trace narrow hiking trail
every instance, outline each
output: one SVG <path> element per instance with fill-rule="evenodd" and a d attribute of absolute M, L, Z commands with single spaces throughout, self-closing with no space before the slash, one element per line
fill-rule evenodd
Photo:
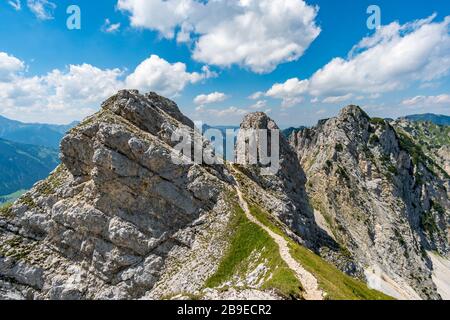
<path fill-rule="evenodd" d="M 288 242 L 281 236 L 271 230 L 252 215 L 247 202 L 244 198 L 239 186 L 239 184 L 235 178 L 236 184 L 236 190 L 238 195 L 241 208 L 243 209 L 248 219 L 253 223 L 257 225 L 267 232 L 272 239 L 278 244 L 280 255 L 290 269 L 293 270 L 297 278 L 301 283 L 305 291 L 304 298 L 307 300 L 323 300 L 324 295 L 320 289 L 316 278 L 299 264 L 292 256 L 289 249 Z"/>

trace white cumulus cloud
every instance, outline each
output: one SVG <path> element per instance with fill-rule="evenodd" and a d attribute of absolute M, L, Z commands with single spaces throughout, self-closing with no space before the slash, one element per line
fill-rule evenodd
<path fill-rule="evenodd" d="M 259 100 L 248 108 L 251 108 L 249 109 L 258 110 L 262 110 L 266 108 L 267 108 L 267 100 Z"/>
<path fill-rule="evenodd" d="M 297 78 L 292 78 L 283 83 L 278 83 L 273 85 L 271 89 L 266 92 L 266 96 L 274 98 L 280 98 L 295 97 L 299 95 L 307 92 L 309 84 L 307 80 L 300 80 Z"/>
<path fill-rule="evenodd" d="M 250 112 L 244 109 L 233 106 L 226 108 L 205 108 L 204 106 L 196 107 L 196 112 L 194 116 L 201 119 L 204 122 L 208 123 L 233 124 L 240 123 L 243 117 Z"/>
<path fill-rule="evenodd" d="M 249 96 L 248 99 L 255 100 L 257 100 L 263 97 L 264 95 L 265 97 L 265 92 L 259 91 L 257 92 L 256 92 Z"/>
<path fill-rule="evenodd" d="M 353 97 L 353 94 L 350 93 L 350 94 L 339 96 L 331 96 L 326 98 L 321 102 L 326 103 L 339 103 L 347 101 Z"/>
<path fill-rule="evenodd" d="M 432 81 L 448 74 L 450 67 L 450 40 L 449 31 L 450 17 L 446 17 L 441 23 L 434 22 L 434 15 L 426 19 L 419 20 L 401 25 L 395 22 L 381 28 L 373 35 L 362 40 L 352 50 L 347 59 L 335 58 L 312 76 L 310 80 L 310 92 L 314 95 L 342 95 L 350 92 L 369 93 L 380 93 L 402 89 L 416 81 L 421 82 Z"/>
<path fill-rule="evenodd" d="M 108 33 L 115 33 L 119 31 L 121 26 L 121 23 L 113 23 L 107 18 L 104 23 L 101 29 L 103 32 Z"/>
<path fill-rule="evenodd" d="M 317 38 L 321 31 L 314 21 L 318 11 L 317 7 L 307 5 L 303 0 L 212 0 L 208 1 L 192 0 L 118 0 L 118 8 L 130 14 L 131 25 L 138 28 L 145 28 L 159 31 L 162 36 L 169 39 L 176 38 L 178 42 L 186 42 L 193 43 L 193 58 L 198 61 L 209 64 L 224 67 L 228 67 L 235 64 L 249 69 L 257 73 L 265 73 L 273 71 L 279 64 L 299 59 L 312 42 Z"/>
<path fill-rule="evenodd" d="M 68 66 L 67 70 L 54 70 L 42 76 L 27 77 L 18 74 L 11 78 L 0 82 L 0 98 L 2 102 L 0 113 L 13 118 L 28 121 L 63 123 L 76 119 L 80 119 L 96 111 L 101 101 L 105 99 L 122 86 L 119 77 L 123 72 L 118 69 L 99 69 L 88 64 Z"/>
<path fill-rule="evenodd" d="M 79 104 L 95 108 L 103 100 L 119 89 L 122 85 L 119 79 L 123 72 L 119 69 L 101 69 L 88 64 L 70 65 L 66 71 L 54 70 L 41 78 L 44 84 L 49 91 L 48 104 L 52 109 L 64 110 L 68 106 L 75 106 Z"/>
<path fill-rule="evenodd" d="M 205 105 L 224 101 L 228 98 L 226 94 L 219 92 L 212 92 L 214 93 L 206 94 L 202 94 L 195 97 L 194 102 L 197 105 Z"/>
<path fill-rule="evenodd" d="M 247 114 L 249 112 L 245 110 L 235 107 L 228 107 L 230 108 L 222 109 L 209 109 L 208 112 L 214 115 L 221 117 L 233 115 L 242 116 Z"/>
<path fill-rule="evenodd" d="M 216 75 L 207 69 L 203 68 L 201 73 L 196 72 L 190 73 L 186 71 L 186 64 L 179 62 L 172 64 L 156 55 L 150 55 L 152 56 L 139 64 L 132 74 L 127 77 L 125 82 L 127 87 L 134 88 L 144 91 L 155 91 L 163 95 L 172 97 L 178 94 L 189 84 L 193 84 Z"/>
<path fill-rule="evenodd" d="M 13 56 L 9 55 L 8 54 L 4 52 L 0 52 L 0 81 L 9 79 L 14 76 L 17 72 L 24 70 L 26 64 L 22 61 Z"/>
<path fill-rule="evenodd" d="M 300 95 L 307 94 L 309 84 L 308 80 L 301 80 L 297 78 L 292 78 L 283 83 L 277 83 L 272 86 L 268 91 L 264 93 L 265 96 L 282 100 L 282 108 L 289 108 L 301 102 L 305 99 Z"/>

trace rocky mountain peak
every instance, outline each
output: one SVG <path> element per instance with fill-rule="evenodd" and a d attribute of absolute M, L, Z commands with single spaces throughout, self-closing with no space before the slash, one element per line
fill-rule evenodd
<path fill-rule="evenodd" d="M 115 95 L 111 97 L 102 104 L 102 109 L 111 111 L 116 114 L 130 121 L 141 128 L 153 133 L 159 128 L 161 127 L 161 123 L 169 116 L 174 119 L 191 128 L 195 127 L 194 126 L 193 122 L 188 118 L 182 114 L 175 102 L 152 92 L 141 95 L 138 90 L 121 90 Z"/>
<path fill-rule="evenodd" d="M 305 191 L 306 177 L 302 167 L 300 166 L 297 155 L 295 151 L 281 132 L 276 135 L 272 132 L 280 130 L 275 121 L 262 112 L 255 112 L 245 116 L 240 127 L 242 129 L 267 129 L 268 141 L 268 150 L 271 150 L 270 146 L 276 142 L 279 148 L 277 153 L 279 168 L 274 174 L 268 175 L 261 174 L 261 165 L 246 165 L 244 172 L 254 185 L 255 190 L 249 189 L 246 191 L 253 196 L 255 202 L 260 204 L 269 212 L 271 212 L 287 225 L 292 231 L 311 247 L 315 247 L 321 237 L 321 235 L 314 221 L 313 212 L 307 200 L 307 196 Z M 237 146 L 245 145 L 243 141 L 245 134 L 238 134 Z M 258 192 L 258 189 L 265 190 L 270 190 L 271 196 L 264 192 Z"/>
<path fill-rule="evenodd" d="M 279 130 L 279 129 L 276 123 L 266 114 L 262 112 L 254 112 L 256 113 L 251 113 L 246 115 L 243 120 L 240 126 L 241 129 L 262 129 L 275 130 Z"/>
<path fill-rule="evenodd" d="M 225 163 L 220 170 L 212 166 L 192 163 L 174 151 L 171 133 L 181 128 L 193 134 L 192 122 L 184 117 L 174 102 L 152 93 L 142 95 L 136 90 L 123 90 L 104 102 L 101 110 L 68 132 L 61 143 L 62 164 L 45 180 L 37 184 L 12 206 L 0 212 L 0 298 L 35 299 L 159 299 L 170 296 L 177 297 L 185 293 L 217 298 L 231 296 L 275 299 L 292 295 L 301 297 L 300 285 L 296 284 L 301 277 L 294 275 L 287 291 L 274 274 L 282 270 L 284 276 L 291 273 L 285 252 L 245 216 L 257 207 L 282 226 L 284 233 L 313 249 L 318 236 L 305 191 L 305 178 L 293 149 L 281 135 L 280 170 L 275 176 L 262 176 L 258 166 L 236 166 Z M 246 117 L 242 128 L 278 128 L 273 120 L 260 113 Z M 234 271 L 221 281 L 224 268 L 229 271 L 229 257 L 236 250 L 244 255 Z M 236 287 L 224 293 L 221 286 L 236 282 Z M 242 253 L 242 247 L 249 247 L 250 251 Z M 253 207 L 242 205 L 246 201 Z M 244 245 L 236 241 L 250 242 Z"/>

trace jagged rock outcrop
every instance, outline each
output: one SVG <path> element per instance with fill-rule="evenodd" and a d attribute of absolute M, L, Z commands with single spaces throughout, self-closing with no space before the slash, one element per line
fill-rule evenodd
<path fill-rule="evenodd" d="M 142 95 L 132 90 L 123 90 L 104 102 L 100 111 L 69 131 L 61 143 L 61 165 L 45 180 L 37 184 L 12 206 L 0 209 L 0 299 L 178 299 L 193 297 L 207 299 L 217 298 L 276 299 L 302 296 L 301 284 L 280 254 L 277 244 L 262 229 L 248 221 L 240 205 L 233 173 L 229 164 L 216 165 L 196 164 L 189 158 L 174 149 L 179 139 L 172 139 L 174 133 L 181 130 L 193 140 L 198 138 L 192 122 L 181 113 L 175 103 L 153 93 Z M 289 145 L 283 139 L 282 168 L 279 176 L 271 180 L 256 180 L 261 183 L 258 199 L 275 199 L 267 211 L 285 220 L 293 229 L 290 233 L 301 242 L 312 237 L 311 233 L 313 219 L 306 205 L 303 174 Z M 209 143 L 200 139 L 200 151 L 211 154 Z M 232 254 L 239 254 L 242 260 L 236 261 Z"/>
<path fill-rule="evenodd" d="M 159 286 L 158 281 L 170 272 L 182 275 L 189 272 L 189 279 L 181 279 L 170 288 L 174 292 L 199 287 L 214 269 L 226 244 L 222 238 L 231 210 L 224 197 L 229 175 L 223 166 L 220 171 L 192 164 L 180 155 L 181 166 L 172 163 L 172 132 L 180 128 L 192 133 L 193 123 L 182 115 L 175 103 L 153 93 L 141 95 L 136 91 L 122 91 L 105 101 L 100 112 L 87 119 L 67 134 L 61 144 L 61 166 L 46 180 L 39 183 L 10 208 L 3 210 L 0 222 L 0 281 L 9 287 L 8 295 L 37 299 L 133 299 L 140 298 Z M 192 258 L 187 264 L 173 271 L 177 256 Z M 204 242 L 204 236 L 212 240 Z"/>
<path fill-rule="evenodd" d="M 448 232 L 450 205 L 448 195 L 443 182 L 432 163 L 409 138 L 398 132 L 384 119 L 371 119 L 357 106 L 348 106 L 342 110 L 338 117 L 322 121 L 315 127 L 294 133 L 289 138 L 291 145 L 296 149 L 299 160 L 308 177 L 307 190 L 321 225 L 341 246 L 356 263 L 372 286 L 399 298 L 414 298 L 435 299 L 440 297 L 432 280 L 432 264 L 426 252 L 434 249 L 444 256 L 449 254 Z"/>

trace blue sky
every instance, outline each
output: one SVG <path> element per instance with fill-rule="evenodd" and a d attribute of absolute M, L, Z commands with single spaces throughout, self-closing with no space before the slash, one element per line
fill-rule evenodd
<path fill-rule="evenodd" d="M 0 0 L 0 101 L 0 115 L 28 122 L 65 123 L 82 118 L 97 110 L 100 102 L 117 89 L 134 86 L 143 91 L 154 90 L 174 99 L 189 117 L 213 124 L 238 124 L 245 112 L 266 111 L 283 127 L 314 124 L 319 119 L 333 116 L 344 106 L 351 103 L 362 105 L 370 115 L 392 117 L 415 113 L 433 112 L 450 115 L 450 41 L 449 26 L 450 6 L 441 0 L 416 1 L 314 0 L 260 0 L 220 1 L 206 6 L 207 1 L 185 0 L 104 0 L 100 1 L 70 0 Z M 67 7 L 74 4 L 81 8 L 81 30 L 67 30 Z M 381 9 L 381 29 L 369 30 L 366 23 L 369 16 L 365 11 L 374 3 Z M 358 49 L 350 56 L 351 49 L 359 44 Z"/>

